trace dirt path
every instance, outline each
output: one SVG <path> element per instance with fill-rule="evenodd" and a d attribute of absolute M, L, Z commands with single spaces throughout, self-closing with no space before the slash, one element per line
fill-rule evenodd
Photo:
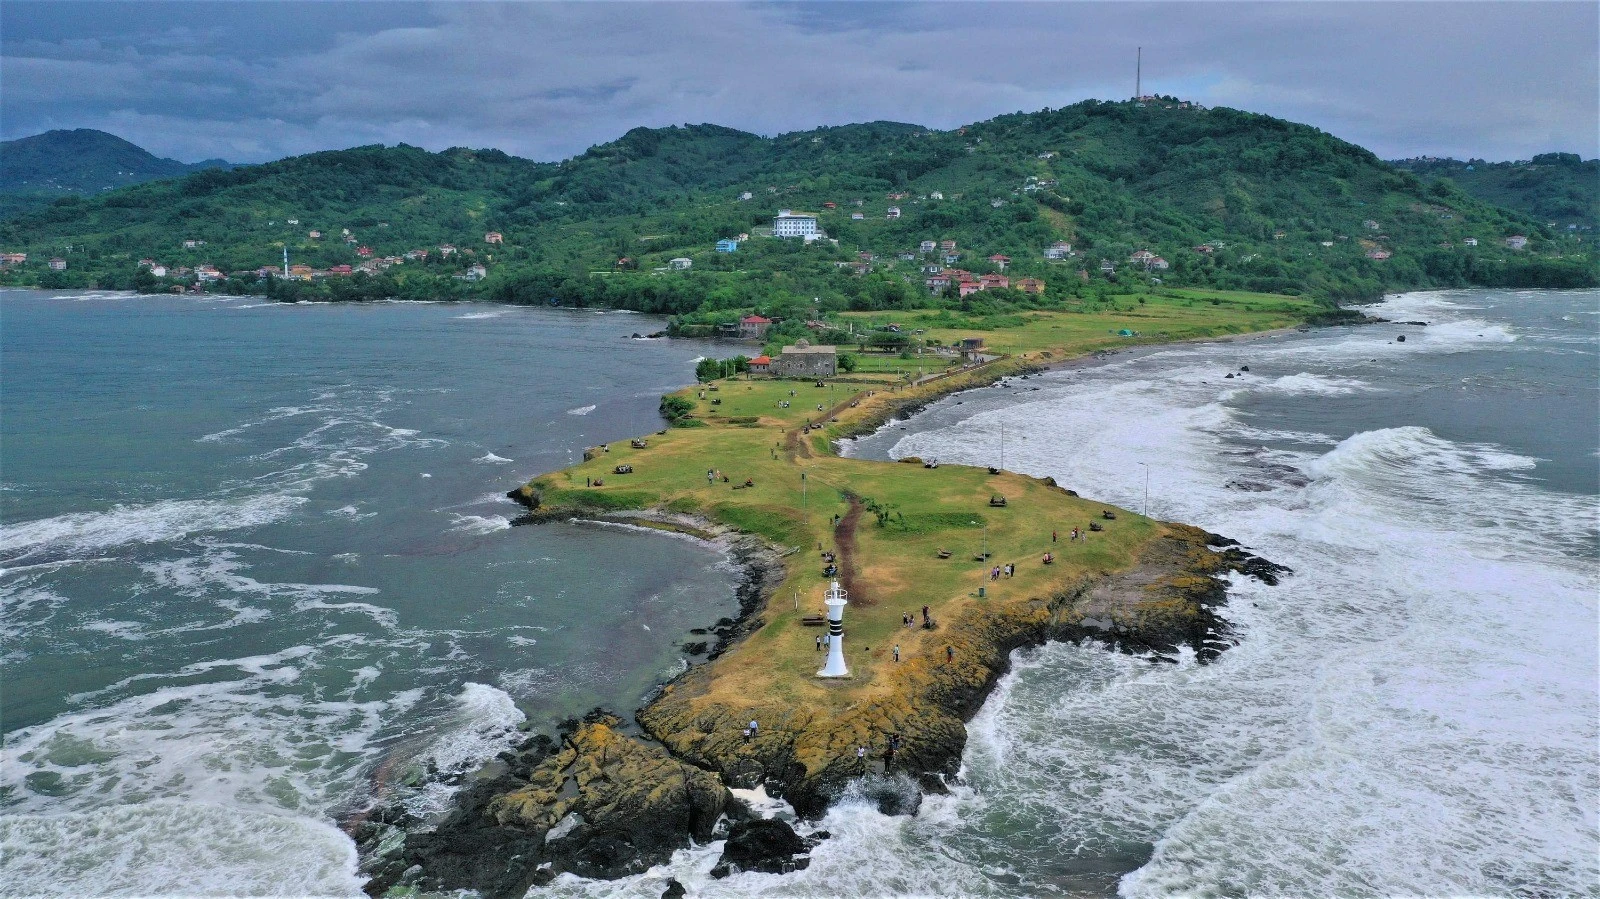
<path fill-rule="evenodd" d="M 857 563 L 856 533 L 864 508 L 858 496 L 848 495 L 849 508 L 835 532 L 835 544 L 841 585 L 848 591 L 850 603 L 871 607 L 873 603 L 860 578 Z"/>

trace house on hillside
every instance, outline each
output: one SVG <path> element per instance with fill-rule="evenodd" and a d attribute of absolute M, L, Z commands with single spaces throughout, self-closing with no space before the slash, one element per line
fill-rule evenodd
<path fill-rule="evenodd" d="M 223 278 L 223 273 L 210 264 L 201 264 L 195 268 L 194 272 L 198 280 L 203 281 L 217 281 Z"/>
<path fill-rule="evenodd" d="M 940 191 L 933 191 L 928 194 L 929 199 L 936 200 L 944 200 L 944 194 Z"/>
<path fill-rule="evenodd" d="M 957 246 L 956 240 L 951 239 L 947 239 L 941 241 L 939 246 L 940 250 L 947 253 L 955 250 Z"/>
<path fill-rule="evenodd" d="M 6 253 L 0 255 L 0 265 L 13 265 L 26 263 L 27 257 L 27 253 Z"/>
<path fill-rule="evenodd" d="M 1010 287 L 1010 281 L 1008 277 L 998 274 L 984 274 L 979 277 L 980 289 L 984 290 L 993 289 L 1004 289 Z"/>
<path fill-rule="evenodd" d="M 449 257 L 457 252 L 457 248 L 452 245 L 440 245 L 438 249 L 442 257 Z"/>
<path fill-rule="evenodd" d="M 770 356 L 763 354 L 748 361 L 748 369 L 751 374 L 765 374 L 769 373 L 772 360 Z"/>
<path fill-rule="evenodd" d="M 49 260 L 48 265 L 49 269 L 53 271 L 62 271 L 67 269 L 68 265 L 67 261 L 63 258 L 55 257 Z"/>
<path fill-rule="evenodd" d="M 1157 256 L 1153 256 L 1148 262 L 1146 266 L 1147 270 L 1164 271 L 1170 268 L 1170 264 L 1163 257 Z"/>
<path fill-rule="evenodd" d="M 330 267 L 327 271 L 328 275 L 341 276 L 348 276 L 353 274 L 353 267 L 347 264 L 343 264 Z"/>
<path fill-rule="evenodd" d="M 809 240 L 815 239 L 818 234 L 817 219 L 816 215 L 796 213 L 786 209 L 781 211 L 774 219 L 773 226 L 773 236 L 780 238 L 800 237 Z"/>
<path fill-rule="evenodd" d="M 925 279 L 925 286 L 930 293 L 937 294 L 941 293 L 949 287 L 951 281 L 948 277 L 941 275 L 934 275 Z"/>
<path fill-rule="evenodd" d="M 153 276 L 158 277 L 166 277 L 168 269 L 160 263 L 156 263 L 149 267 L 148 269 Z"/>
<path fill-rule="evenodd" d="M 945 264 L 954 264 L 960 260 L 960 254 L 955 252 L 945 252 L 942 259 Z"/>
<path fill-rule="evenodd" d="M 963 279 L 957 283 L 958 297 L 965 297 L 977 292 L 981 292 L 984 288 L 980 281 Z"/>
<path fill-rule="evenodd" d="M 1010 262 L 1010 258 L 1001 254 L 994 254 L 987 258 L 987 261 L 1001 271 L 1004 271 L 1006 267 Z"/>
<path fill-rule="evenodd" d="M 1528 237 L 1521 235 L 1514 235 L 1505 238 L 1505 245 L 1509 248 L 1515 250 L 1520 250 L 1526 248 L 1528 241 Z"/>
<path fill-rule="evenodd" d="M 1072 244 L 1063 241 L 1059 241 L 1054 243 L 1043 252 L 1046 259 L 1059 260 L 1069 258 L 1072 254 Z"/>
<path fill-rule="evenodd" d="M 309 280 L 314 274 L 314 270 L 311 266 L 303 264 L 297 264 L 290 267 L 290 275 L 294 278 L 304 280 Z"/>
<path fill-rule="evenodd" d="M 837 203 L 833 201 L 827 201 L 822 204 L 823 209 L 833 210 L 837 208 Z"/>
<path fill-rule="evenodd" d="M 784 346 L 779 356 L 769 362 L 769 372 L 774 375 L 786 377 L 827 377 L 837 374 L 837 356 L 836 347 L 831 345 L 812 345 L 803 339 L 791 346 Z"/>
<path fill-rule="evenodd" d="M 753 314 L 740 319 L 737 333 L 739 338 L 753 340 L 762 338 L 775 320 Z"/>
<path fill-rule="evenodd" d="M 1046 286 L 1045 282 L 1039 279 L 1029 277 L 1025 277 L 1017 280 L 1014 284 L 1014 288 L 1026 294 L 1037 295 L 1043 295 Z"/>
<path fill-rule="evenodd" d="M 462 274 L 456 276 L 458 279 L 471 282 L 479 281 L 487 276 L 487 271 L 485 266 L 481 264 L 473 264 Z"/>
<path fill-rule="evenodd" d="M 1463 240 L 1463 246 L 1474 247 L 1478 246 L 1478 239 L 1474 237 L 1468 237 Z"/>
<path fill-rule="evenodd" d="M 684 257 L 679 257 L 669 260 L 668 267 L 673 270 L 687 270 L 691 268 L 693 263 L 691 259 Z"/>
<path fill-rule="evenodd" d="M 716 242 L 715 248 L 716 252 L 723 253 L 735 253 L 738 249 L 739 241 L 731 239 L 721 239 Z"/>
<path fill-rule="evenodd" d="M 1364 255 L 1369 259 L 1378 260 L 1385 260 L 1393 256 L 1390 251 L 1378 248 L 1374 248 L 1366 251 Z"/>
<path fill-rule="evenodd" d="M 897 206 L 890 206 L 886 211 L 886 219 L 897 219 L 901 217 L 901 209 Z"/>
<path fill-rule="evenodd" d="M 1215 252 L 1215 247 L 1209 244 L 1204 244 L 1193 247 L 1194 252 L 1204 255 L 1209 255 Z"/>
<path fill-rule="evenodd" d="M 855 211 L 857 212 L 852 212 L 851 217 L 852 221 L 860 221 L 865 220 L 866 217 L 864 213 L 859 211 Z"/>
<path fill-rule="evenodd" d="M 404 258 L 411 261 L 425 260 L 429 254 L 429 251 L 424 249 L 415 249 L 405 253 Z"/>
<path fill-rule="evenodd" d="M 744 191 L 739 194 L 738 199 L 740 201 L 747 201 L 753 199 L 753 194 L 749 191 Z"/>
<path fill-rule="evenodd" d="M 1100 265 L 1100 269 L 1103 274 L 1110 275 L 1115 273 L 1116 267 L 1114 263 L 1108 259 L 1102 259 Z"/>
<path fill-rule="evenodd" d="M 183 241 L 182 248 L 189 249 L 194 249 L 205 245 L 205 240 L 188 239 Z"/>
<path fill-rule="evenodd" d="M 484 240 L 486 244 L 503 244 L 503 236 L 502 232 L 492 231 L 487 233 L 486 232 Z"/>
<path fill-rule="evenodd" d="M 358 247 L 356 251 L 357 255 L 363 257 L 371 257 L 374 252 L 371 247 L 362 245 Z"/>
<path fill-rule="evenodd" d="M 937 245 L 935 241 L 929 240 L 924 240 L 919 243 L 919 252 L 926 254 L 931 254 L 937 249 Z"/>
<path fill-rule="evenodd" d="M 308 239 L 314 240 L 318 240 L 322 237 L 322 233 L 318 230 L 310 230 L 308 233 Z"/>

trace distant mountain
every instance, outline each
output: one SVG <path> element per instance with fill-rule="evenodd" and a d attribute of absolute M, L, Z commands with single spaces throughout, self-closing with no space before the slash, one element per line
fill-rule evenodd
<path fill-rule="evenodd" d="M 1582 160 L 1579 155 L 1570 153 L 1546 153 L 1524 161 L 1502 162 L 1425 157 L 1393 161 L 1396 167 L 1427 177 L 1449 179 L 1474 197 L 1525 213 L 1540 221 L 1563 228 L 1572 225 L 1594 229 L 1600 226 L 1600 159 Z"/>
<path fill-rule="evenodd" d="M 41 134 L 0 143 L 0 206 L 1 214 L 13 214 L 20 209 L 40 205 L 61 196 L 93 194 L 156 179 L 177 177 L 206 169 L 233 167 L 219 158 L 191 164 L 158 157 L 120 137 L 93 129 L 52 130 Z"/>
<path fill-rule="evenodd" d="M 65 199 L 0 225 L 0 250 L 30 252 L 29 267 L 71 245 L 70 269 L 57 280 L 129 286 L 142 256 L 176 269 L 208 264 L 232 273 L 292 262 L 323 270 L 348 265 L 378 270 L 371 279 L 333 277 L 278 286 L 297 295 L 491 296 L 514 301 L 612 305 L 658 312 L 760 308 L 804 317 L 806 309 L 890 309 L 931 302 L 960 306 L 1092 302 L 1159 278 L 1166 285 L 1298 293 L 1329 300 L 1369 299 L 1387 290 L 1470 285 L 1580 286 L 1599 282 L 1592 241 L 1472 196 L 1449 180 L 1425 179 L 1314 128 L 1262 115 L 1165 98 L 1145 103 L 1088 101 L 1060 109 L 1011 114 L 948 131 L 886 121 L 764 137 L 714 125 L 638 129 L 560 163 L 536 163 L 497 151 L 373 146 L 326 152 Z M 924 267 L 938 264 L 1045 280 L 1044 294 L 930 298 Z M 813 212 L 829 239 L 811 245 L 764 237 L 780 208 Z M 922 241 L 955 241 L 954 260 L 918 251 Z M 749 234 L 732 254 L 714 251 L 716 240 Z M 1045 258 L 1056 242 L 1073 245 L 1064 259 Z M 690 271 L 666 273 L 670 259 L 691 259 Z M 386 261 L 415 249 L 430 254 L 397 264 Z M 486 264 L 486 278 L 467 270 L 472 261 Z M 26 267 L 8 271 L 17 283 L 30 277 Z"/>

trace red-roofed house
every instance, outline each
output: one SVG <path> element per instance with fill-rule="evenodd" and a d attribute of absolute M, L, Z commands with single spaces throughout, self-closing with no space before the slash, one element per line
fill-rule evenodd
<path fill-rule="evenodd" d="M 979 277 L 980 288 L 985 290 L 990 289 L 1005 288 L 1009 288 L 1009 278 L 1003 275 L 997 274 L 985 274 Z"/>
<path fill-rule="evenodd" d="M 1012 259 L 1002 254 L 995 254 L 988 257 L 988 261 L 1000 270 L 1003 271 Z"/>
<path fill-rule="evenodd" d="M 1044 294 L 1046 283 L 1039 279 L 1025 277 L 1018 280 L 1015 284 L 1015 288 L 1020 291 L 1027 294 L 1039 295 Z"/>
<path fill-rule="evenodd" d="M 346 276 L 352 274 L 353 270 L 351 266 L 346 264 L 332 266 L 327 270 L 328 274 Z"/>
<path fill-rule="evenodd" d="M 942 275 L 935 275 L 925 279 L 925 285 L 930 292 L 936 294 L 940 293 L 949 287 L 950 283 L 949 277 Z"/>
<path fill-rule="evenodd" d="M 359 256 L 366 257 L 371 257 L 374 251 L 368 246 L 359 246 L 356 251 Z"/>
<path fill-rule="evenodd" d="M 503 237 L 502 233 L 492 231 L 485 234 L 485 243 L 490 244 L 503 244 Z"/>
<path fill-rule="evenodd" d="M 753 314 L 740 319 L 738 334 L 741 339 L 760 339 L 773 322 L 773 320 Z"/>
<path fill-rule="evenodd" d="M 768 373 L 770 369 L 771 360 L 770 356 L 763 354 L 750 360 L 748 364 L 750 373 Z"/>
<path fill-rule="evenodd" d="M 983 285 L 977 281 L 964 280 L 958 283 L 958 296 L 965 297 L 973 293 L 979 292 L 983 290 Z"/>

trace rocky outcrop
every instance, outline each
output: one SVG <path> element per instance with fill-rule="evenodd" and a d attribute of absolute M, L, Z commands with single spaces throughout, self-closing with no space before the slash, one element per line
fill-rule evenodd
<path fill-rule="evenodd" d="M 798 835 L 788 823 L 774 819 L 755 819 L 736 823 L 729 831 L 722 855 L 710 872 L 713 878 L 722 878 L 734 873 L 751 871 L 780 874 L 805 869 L 811 860 L 805 855 L 816 843 Z"/>
<path fill-rule="evenodd" d="M 674 759 L 662 746 L 626 733 L 620 718 L 595 712 L 581 722 L 572 722 L 558 743 L 547 742 L 511 756 L 508 773 L 479 780 L 459 794 L 456 808 L 435 827 L 386 832 L 381 823 L 358 835 L 367 849 L 368 892 L 378 896 L 395 884 L 433 891 L 476 889 L 487 897 L 515 897 L 565 871 L 586 877 L 615 877 L 644 870 L 667 859 L 689 839 L 708 842 L 719 819 L 732 808 L 733 798 L 717 775 Z"/>

